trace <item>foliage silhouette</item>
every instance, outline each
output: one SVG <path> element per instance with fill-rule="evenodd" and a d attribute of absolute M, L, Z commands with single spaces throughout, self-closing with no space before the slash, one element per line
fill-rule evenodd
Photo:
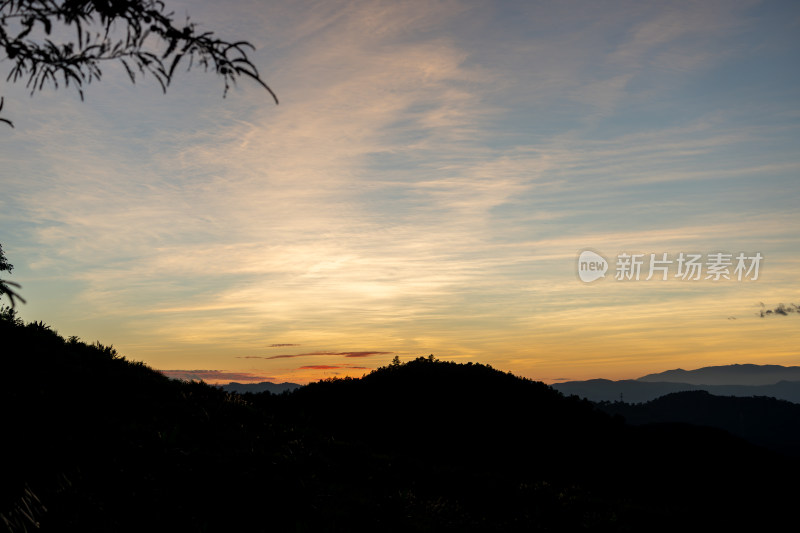
<path fill-rule="evenodd" d="M 10 287 L 20 288 L 21 286 L 17 283 L 6 280 L 0 279 L 0 298 L 4 295 L 9 298 L 12 308 L 14 308 L 16 303 L 14 299 L 17 299 L 23 303 L 26 301 Z M 5 256 L 2 248 L 2 244 L 0 244 L 0 273 L 5 271 L 10 273 L 13 269 L 13 265 L 8 262 Z"/>
<path fill-rule="evenodd" d="M 182 64 L 189 69 L 196 66 L 211 70 L 223 78 L 224 88 L 223 97 L 241 77 L 249 78 L 267 90 L 277 104 L 279 99 L 263 80 L 247 53 L 255 48 L 247 41 L 226 41 L 215 36 L 213 32 L 199 30 L 197 25 L 188 18 L 181 24 L 160 0 L 0 0 L 0 49 L 13 64 L 6 81 L 24 81 L 32 94 L 48 85 L 55 87 L 73 85 L 83 100 L 83 86 L 102 77 L 102 64 L 112 62 L 120 63 L 133 83 L 138 76 L 152 75 L 165 93 L 178 66 Z M 57 37 L 69 33 L 74 34 L 76 39 L 59 41 Z M 9 119 L 0 118 L 4 122 L 13 127 Z M 0 112 L 4 102 L 0 98 Z"/>

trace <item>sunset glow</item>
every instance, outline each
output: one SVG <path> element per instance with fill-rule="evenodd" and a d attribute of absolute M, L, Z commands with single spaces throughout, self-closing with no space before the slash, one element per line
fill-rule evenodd
<path fill-rule="evenodd" d="M 225 97 L 213 73 L 196 69 L 180 74 L 165 96 L 151 78 L 132 85 L 123 70 L 110 66 L 100 82 L 88 86 L 84 103 L 70 88 L 48 89 L 31 97 L 23 84 L 3 83 L 1 91 L 13 129 L 0 124 L 0 241 L 27 302 L 18 309 L 23 320 L 42 320 L 64 335 L 111 344 L 122 354 L 178 377 L 215 383 L 268 381 L 304 383 L 333 376 L 360 376 L 399 357 L 403 361 L 431 354 L 442 360 L 478 362 L 548 383 L 592 378 L 629 379 L 664 370 L 736 363 L 800 365 L 800 314 L 761 313 L 800 300 L 800 68 L 800 3 L 788 1 L 351 2 L 179 1 L 167 0 L 167 6 L 227 38 L 252 41 L 259 70 L 281 100 L 278 106 L 258 85 L 242 83 Z M 599 250 L 610 262 L 620 254 L 761 254 L 759 279 L 679 280 L 672 271 L 668 279 L 615 280 L 613 264 L 605 279 L 585 284 L 577 276 L 577 256 L 583 249 Z"/>

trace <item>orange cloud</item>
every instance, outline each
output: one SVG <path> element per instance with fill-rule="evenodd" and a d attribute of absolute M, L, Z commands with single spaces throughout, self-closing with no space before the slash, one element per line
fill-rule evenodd
<path fill-rule="evenodd" d="M 299 369 L 313 369 L 318 370 L 339 369 L 343 368 L 348 369 L 366 369 L 369 367 L 346 365 L 308 365 L 299 367 Z"/>
<path fill-rule="evenodd" d="M 173 379 L 193 380 L 209 382 L 215 384 L 222 381 L 255 382 L 271 381 L 275 379 L 274 377 L 257 374 L 238 372 L 229 372 L 218 370 L 158 370 L 163 374 Z"/>
<path fill-rule="evenodd" d="M 321 351 L 315 351 L 317 352 L 312 352 L 296 354 L 284 354 L 265 357 L 266 356 L 237 356 L 237 358 L 252 359 L 256 359 L 256 358 L 269 360 L 273 359 L 288 358 L 314 356 L 324 356 L 329 355 L 349 357 L 367 357 L 375 355 L 387 355 L 395 352 L 375 351 L 361 351 L 343 352 Z"/>

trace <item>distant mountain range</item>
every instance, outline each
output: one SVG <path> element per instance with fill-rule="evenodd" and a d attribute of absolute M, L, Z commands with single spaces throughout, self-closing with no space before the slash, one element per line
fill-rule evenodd
<path fill-rule="evenodd" d="M 614 381 L 603 379 L 596 379 L 584 381 L 572 381 L 551 385 L 557 390 L 567 395 L 576 395 L 595 402 L 608 401 L 623 401 L 629 403 L 647 402 L 668 394 L 676 392 L 702 390 L 718 396 L 738 396 L 742 397 L 765 396 L 781 399 L 800 404 L 800 367 L 795 366 L 738 364 L 733 365 L 706 367 L 694 370 L 675 369 L 660 373 L 647 375 L 635 380 L 624 380 Z"/>
<path fill-rule="evenodd" d="M 292 391 L 303 386 L 298 384 L 288 382 L 278 383 L 264 382 L 249 384 L 244 384 L 236 382 L 232 382 L 220 387 L 227 392 L 234 392 L 240 394 L 251 393 L 255 394 L 263 392 L 269 392 L 273 394 L 280 394 L 286 391 Z"/>
<path fill-rule="evenodd" d="M 693 370 L 676 369 L 641 377 L 636 381 L 649 382 L 661 382 L 684 383 L 698 385 L 749 385 L 753 386 L 774 384 L 783 381 L 793 381 L 800 382 L 800 366 L 787 367 L 778 365 L 734 364 L 730 365 L 705 367 Z"/>

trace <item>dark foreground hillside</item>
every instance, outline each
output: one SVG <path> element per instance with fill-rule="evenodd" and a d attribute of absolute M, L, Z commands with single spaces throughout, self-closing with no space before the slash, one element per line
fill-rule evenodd
<path fill-rule="evenodd" d="M 612 415 L 621 415 L 628 423 L 636 425 L 676 422 L 719 428 L 761 446 L 787 456 L 800 458 L 800 405 L 795 403 L 770 397 L 742 397 L 714 395 L 702 390 L 672 393 L 645 403 L 634 404 L 619 402 L 604 402 L 597 404 L 599 409 Z"/>
<path fill-rule="evenodd" d="M 324 381 L 281 395 L 233 395 L 203 384 L 172 381 L 143 365 L 126 361 L 110 348 L 64 339 L 42 324 L 23 325 L 7 318 L 0 321 L 3 386 L 0 394 L 6 447 L 0 489 L 0 526 L 12 531 L 465 531 L 663 531 L 752 527 L 761 530 L 790 515 L 798 496 L 796 463 L 717 430 L 684 425 L 629 426 L 576 398 L 566 398 L 546 385 L 508 375 L 481 365 L 438 362 L 431 358 L 386 367 L 359 379 Z"/>

